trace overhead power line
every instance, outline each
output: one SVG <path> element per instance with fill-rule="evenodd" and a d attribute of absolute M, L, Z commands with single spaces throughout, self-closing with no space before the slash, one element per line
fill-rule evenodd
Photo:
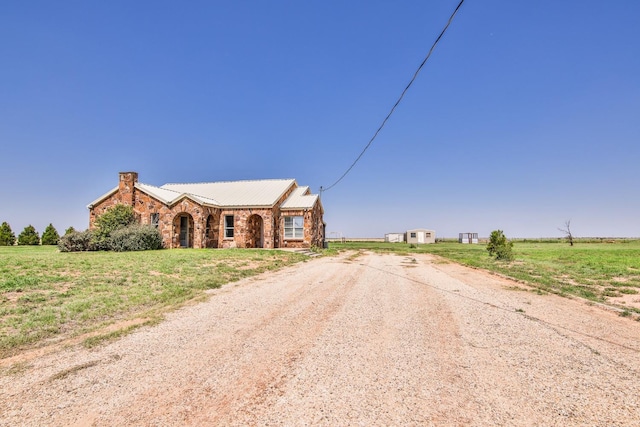
<path fill-rule="evenodd" d="M 398 99 L 382 122 L 381 124 L 362 151 L 351 165 L 342 175 L 338 180 L 326 188 L 320 187 L 320 193 L 330 190 L 338 184 L 353 168 L 371 145 L 385 125 L 401 101 L 408 90 L 416 79 L 419 73 L 431 55 L 439 41 L 443 36 L 453 20 L 458 11 L 464 2 L 464 0 L 461 0 L 451 15 L 445 26 L 433 44 L 426 56 L 401 94 Z"/>

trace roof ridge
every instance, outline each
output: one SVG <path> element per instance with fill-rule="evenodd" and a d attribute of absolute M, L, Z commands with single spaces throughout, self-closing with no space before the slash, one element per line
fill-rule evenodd
<path fill-rule="evenodd" d="M 147 186 L 166 191 L 170 191 L 179 194 L 185 194 L 175 190 L 164 188 L 163 188 L 160 186 L 138 182 L 136 184 Z"/>
<path fill-rule="evenodd" d="M 202 195 L 188 192 L 184 192 L 180 194 L 183 194 L 189 196 L 191 196 L 199 199 L 203 201 L 211 201 L 215 203 L 213 204 L 220 205 L 222 204 L 216 199 Z"/>
<path fill-rule="evenodd" d="M 239 180 L 217 181 L 195 182 L 171 183 L 166 183 L 162 185 L 188 185 L 201 184 L 236 183 L 258 182 L 267 181 L 295 181 L 295 178 L 271 178 L 267 179 L 261 179 Z M 161 188 L 163 187 L 158 187 Z"/>
<path fill-rule="evenodd" d="M 165 200 L 166 202 L 171 203 L 180 198 L 180 196 L 189 196 L 197 198 L 203 201 L 211 201 L 218 205 L 219 203 L 217 200 L 212 198 L 190 192 L 182 192 L 171 189 L 138 182 L 137 184 L 149 187 L 163 191 L 167 191 L 177 195 L 173 200 Z M 155 197 L 159 197 L 156 194 Z"/>

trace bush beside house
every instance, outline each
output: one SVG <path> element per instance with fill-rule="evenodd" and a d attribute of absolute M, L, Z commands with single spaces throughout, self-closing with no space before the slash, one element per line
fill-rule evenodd
<path fill-rule="evenodd" d="M 117 204 L 110 208 L 96 220 L 96 229 L 79 232 L 71 229 L 66 231 L 64 236 L 60 238 L 58 245 L 60 251 L 65 252 L 108 250 L 120 252 L 128 251 L 154 250 L 163 248 L 162 236 L 153 225 L 138 225 L 132 206 Z"/>

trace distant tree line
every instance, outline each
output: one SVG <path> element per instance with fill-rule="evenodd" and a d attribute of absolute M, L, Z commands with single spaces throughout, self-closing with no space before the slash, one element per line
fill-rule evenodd
<path fill-rule="evenodd" d="M 26 226 L 16 239 L 15 234 L 8 223 L 5 221 L 0 226 L 0 246 L 12 246 L 16 244 L 21 245 L 57 245 L 60 239 L 59 234 L 54 226 L 50 223 L 46 228 L 41 237 L 35 228 L 31 225 Z M 66 231 L 73 230 L 72 226 Z"/>

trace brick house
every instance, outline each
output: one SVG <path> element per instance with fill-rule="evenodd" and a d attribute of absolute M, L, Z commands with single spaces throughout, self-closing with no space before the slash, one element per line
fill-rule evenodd
<path fill-rule="evenodd" d="M 132 206 L 139 222 L 156 226 L 160 231 L 166 248 L 190 247 L 195 248 L 308 248 L 314 246 L 323 247 L 325 227 L 323 220 L 323 209 L 319 196 L 311 193 L 309 187 L 299 187 L 294 179 L 281 179 L 183 184 L 166 184 L 159 187 L 138 182 L 138 172 L 120 172 L 119 185 L 87 206 L 90 212 L 89 229 L 95 228 L 95 219 L 115 204 L 123 204 Z"/>

